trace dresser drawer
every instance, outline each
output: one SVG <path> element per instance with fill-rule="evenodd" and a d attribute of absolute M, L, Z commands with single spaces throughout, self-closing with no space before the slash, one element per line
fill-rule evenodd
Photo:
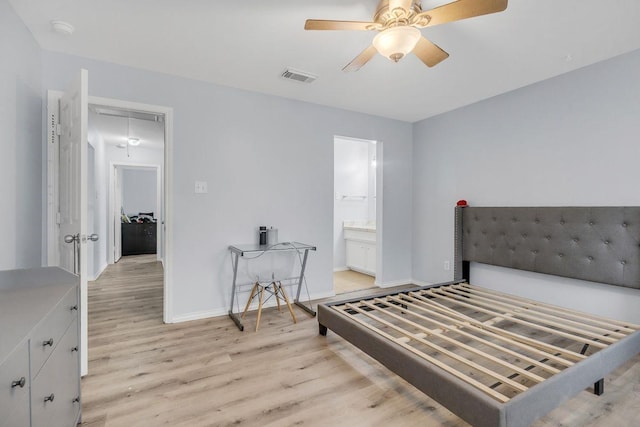
<path fill-rule="evenodd" d="M 32 400 L 32 427 L 73 427 L 78 419 L 80 408 L 80 391 L 78 345 L 78 337 L 77 320 L 74 320 L 38 374 L 33 380 L 31 396 Z"/>
<path fill-rule="evenodd" d="M 60 302 L 38 325 L 34 330 L 31 336 L 30 348 L 31 354 L 31 376 L 35 377 L 58 344 L 69 325 L 78 315 L 78 305 L 77 288 L 75 287 L 67 292 Z"/>
<path fill-rule="evenodd" d="M 28 344 L 26 340 L 16 348 L 0 366 L 0 427 L 29 427 L 29 389 L 30 387 L 29 372 Z"/>

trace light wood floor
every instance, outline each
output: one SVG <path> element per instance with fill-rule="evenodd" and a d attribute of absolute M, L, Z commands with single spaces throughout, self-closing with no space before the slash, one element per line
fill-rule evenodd
<path fill-rule="evenodd" d="M 82 380 L 83 425 L 95 427 L 138 426 L 384 426 L 467 426 L 464 422 L 330 331 L 327 337 L 318 336 L 317 321 L 295 308 L 299 323 L 293 325 L 287 310 L 264 309 L 259 332 L 252 332 L 253 313 L 248 313 L 245 332 L 238 331 L 228 316 L 169 325 L 162 324 L 162 267 L 151 257 L 126 257 L 116 265 L 108 268 L 98 281 L 89 284 L 89 375 Z M 551 426 L 637 426 L 640 409 L 640 357 L 636 357 L 605 380 L 605 395 L 597 397 L 586 391 L 535 423 L 534 427 Z"/>
<path fill-rule="evenodd" d="M 351 270 L 334 272 L 333 276 L 334 282 L 334 292 L 339 295 L 341 294 L 360 290 L 369 289 L 376 287 L 374 277 Z"/>

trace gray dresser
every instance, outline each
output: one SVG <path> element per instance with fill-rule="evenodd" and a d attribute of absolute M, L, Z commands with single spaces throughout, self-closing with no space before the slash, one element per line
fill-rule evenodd
<path fill-rule="evenodd" d="M 79 317 L 79 286 L 77 277 L 55 266 L 31 269 L 0 271 L 0 427 L 72 427 L 78 423 L 80 416 Z"/>

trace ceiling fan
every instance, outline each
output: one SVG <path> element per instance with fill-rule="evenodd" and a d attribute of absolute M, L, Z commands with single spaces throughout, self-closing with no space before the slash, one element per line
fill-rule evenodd
<path fill-rule="evenodd" d="M 448 57 L 449 54 L 430 41 L 423 37 L 419 29 L 482 15 L 500 12 L 506 9 L 508 0 L 458 0 L 426 11 L 422 10 L 421 0 L 380 0 L 372 22 L 323 20 L 308 19 L 305 24 L 305 30 L 346 30 L 379 31 L 373 40 L 373 44 L 363 51 L 342 69 L 346 72 L 357 71 L 371 59 L 377 52 L 395 62 L 412 52 L 428 67 L 433 67 Z"/>

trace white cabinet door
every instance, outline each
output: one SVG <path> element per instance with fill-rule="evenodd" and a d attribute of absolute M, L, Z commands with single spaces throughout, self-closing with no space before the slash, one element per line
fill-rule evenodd
<path fill-rule="evenodd" d="M 350 268 L 361 270 L 365 268 L 366 264 L 366 254 L 361 243 L 354 241 L 346 241 L 346 250 L 347 266 Z"/>
<path fill-rule="evenodd" d="M 374 275 L 376 274 L 376 245 L 368 244 L 362 244 L 365 248 L 366 252 L 366 258 L 365 269 L 369 272 Z"/>
<path fill-rule="evenodd" d="M 374 275 L 376 274 L 376 245 L 368 243 L 356 241 L 346 240 L 346 262 L 348 268 L 364 273 Z"/>

